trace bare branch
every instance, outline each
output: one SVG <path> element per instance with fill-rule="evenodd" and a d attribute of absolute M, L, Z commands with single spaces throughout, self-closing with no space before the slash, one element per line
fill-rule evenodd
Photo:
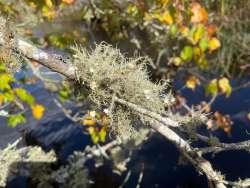
<path fill-rule="evenodd" d="M 248 140 L 246 141 L 235 143 L 219 143 L 219 144 L 215 146 L 207 147 L 199 149 L 199 150 L 202 154 L 211 153 L 211 152 L 216 153 L 223 151 L 236 150 L 241 150 L 250 149 L 250 141 Z"/>

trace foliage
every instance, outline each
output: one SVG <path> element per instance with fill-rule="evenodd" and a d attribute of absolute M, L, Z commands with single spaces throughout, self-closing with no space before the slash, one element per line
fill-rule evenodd
<path fill-rule="evenodd" d="M 89 113 L 85 115 L 83 120 L 82 123 L 84 125 L 89 127 L 87 129 L 89 133 L 94 144 L 96 144 L 100 141 L 101 142 L 105 142 L 107 133 L 108 126 L 110 126 L 110 118 L 104 113 L 99 113 L 95 111 L 90 111 Z"/>
<path fill-rule="evenodd" d="M 232 90 L 229 79 L 229 75 L 223 71 L 204 80 L 200 75 L 204 73 L 213 73 L 215 63 L 213 62 L 216 54 L 220 55 L 221 52 L 216 50 L 221 47 L 221 43 L 216 34 L 221 31 L 217 22 L 209 11 L 213 12 L 213 3 L 209 2 L 184 0 L 184 1 L 167 0 L 149 1 L 126 1 L 118 2 L 114 0 L 110 1 L 91 1 L 87 2 L 81 12 L 76 14 L 80 16 L 75 18 L 82 19 L 91 26 L 92 31 L 100 29 L 105 31 L 112 41 L 121 41 L 128 40 L 130 43 L 135 44 L 136 50 L 153 58 L 153 61 L 145 66 L 149 67 L 154 61 L 155 70 L 151 69 L 153 78 L 160 77 L 156 79 L 167 78 L 172 78 L 179 72 L 187 71 L 188 74 L 184 77 L 186 81 L 186 87 L 195 90 L 198 85 L 204 87 L 207 95 L 216 96 L 221 93 L 229 96 Z M 36 1 L 30 0 L 25 0 L 21 6 L 32 12 L 37 19 L 37 23 L 47 21 L 51 23 L 66 19 L 71 15 L 70 10 L 74 10 L 78 2 L 73 0 L 69 1 L 59 0 L 61 1 L 47 0 Z M 64 49 L 69 49 L 69 46 L 75 41 L 87 44 L 86 36 L 76 30 L 69 31 L 71 32 L 50 33 L 44 38 L 48 46 L 52 45 Z M 21 15 L 23 14 L 22 9 L 17 7 L 12 3 L 3 3 L 1 6 L 5 13 L 16 17 L 15 12 L 17 12 Z M 40 119 L 44 110 L 37 105 L 29 105 L 32 110 L 32 114 L 36 119 Z M 69 87 L 59 91 L 59 98 L 63 101 L 69 99 L 72 94 Z M 138 30 L 147 35 L 149 39 L 146 43 L 137 34 Z M 97 129 L 90 128 L 93 137 L 96 141 L 98 137 Z M 163 49 L 165 55 L 161 59 L 160 55 Z M 192 69 L 198 70 L 197 74 L 193 74 Z M 151 53 L 153 48 L 157 57 Z M 160 71 L 163 68 L 170 71 Z M 106 134 L 106 128 L 101 131 Z M 222 46 L 222 52 L 226 47 Z M 21 19 L 25 16 L 20 16 Z M 28 36 L 31 33 L 27 32 Z"/>
<path fill-rule="evenodd" d="M 210 94 L 213 96 L 216 96 L 217 95 L 219 91 L 224 94 L 226 94 L 227 97 L 229 97 L 232 91 L 232 88 L 231 88 L 229 80 L 226 78 L 225 77 L 218 79 L 214 79 L 211 81 L 210 82 L 206 87 L 206 93 L 207 95 Z"/>
<path fill-rule="evenodd" d="M 44 0 L 40 1 L 32 0 L 26 0 L 26 1 L 29 5 L 30 6 L 34 9 L 39 13 L 41 14 L 41 16 L 51 21 L 52 20 L 56 17 L 57 17 L 58 13 L 57 8 L 62 9 L 66 6 L 64 5 L 69 5 L 73 3 L 75 1 L 73 0 L 60 0 L 59 2 L 52 0 Z"/>
<path fill-rule="evenodd" d="M 172 74 L 172 70 L 176 72 L 184 70 L 185 71 L 194 68 L 198 69 L 199 73 L 202 74 L 206 72 L 213 74 L 214 63 L 213 62 L 218 50 L 221 46 L 221 42 L 216 35 L 219 29 L 218 28 L 210 17 L 205 6 L 202 5 L 202 2 L 185 0 L 186 1 L 177 1 L 173 0 L 165 1 L 147 1 L 126 1 L 122 2 L 110 1 L 104 1 L 97 3 L 90 4 L 89 10 L 85 15 L 86 21 L 89 22 L 89 17 L 99 19 L 101 24 L 96 25 L 92 24 L 96 27 L 101 27 L 113 41 L 119 41 L 128 40 L 135 45 L 137 50 L 152 57 L 156 62 L 154 66 L 159 70 L 166 70 L 171 69 L 171 71 L 162 71 L 160 78 L 173 78 L 177 73 Z M 145 43 L 137 33 L 137 29 L 147 36 L 150 39 Z M 199 85 L 204 86 L 210 81 L 208 80 L 203 80 L 196 76 L 196 83 L 200 83 Z M 158 53 L 158 57 L 152 56 L 152 50 L 147 51 L 147 49 L 155 48 L 154 53 Z M 166 54 L 167 59 L 161 61 L 162 52 Z M 195 90 L 197 84 L 193 85 L 191 89 Z M 218 75 L 214 75 L 213 77 L 218 77 Z M 187 73 L 190 77 L 190 72 Z M 186 87 L 190 88 L 190 85 Z"/>
<path fill-rule="evenodd" d="M 6 40 L 5 43 L 6 46 L 3 46 L 0 50 L 1 55 L 0 56 L 0 105 L 2 109 L 7 108 L 3 116 L 7 117 L 7 122 L 10 127 L 16 127 L 18 124 L 26 122 L 24 111 L 26 110 L 26 106 L 32 109 L 34 117 L 38 119 L 42 117 L 43 113 L 41 111 L 37 112 L 37 107 L 44 108 L 43 106 L 37 104 L 33 96 L 24 88 L 23 89 L 21 81 L 16 79 L 13 72 L 19 71 L 22 62 L 20 58 L 12 50 L 14 43 L 15 45 L 15 40 L 11 33 L 9 26 L 6 22 L 6 20 L 1 17 L 0 20 L 0 28 L 1 36 Z"/>
<path fill-rule="evenodd" d="M 36 104 L 34 97 L 26 90 L 22 88 L 17 85 L 18 80 L 15 79 L 7 70 L 5 66 L 5 63 L 9 63 L 2 60 L 0 64 L 1 69 L 0 74 L 0 106 L 4 107 L 4 106 L 8 105 L 12 107 L 11 111 L 13 111 L 6 114 L 8 121 L 9 126 L 12 127 L 16 127 L 17 124 L 24 123 L 25 121 L 25 117 L 23 112 L 25 108 L 24 104 L 25 105 L 28 105 L 32 110 L 33 115 L 36 119 L 40 119 L 41 118 L 43 114 L 44 108 L 42 105 Z"/>

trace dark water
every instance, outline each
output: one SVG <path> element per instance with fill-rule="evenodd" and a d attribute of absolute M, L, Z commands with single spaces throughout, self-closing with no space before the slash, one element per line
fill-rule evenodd
<path fill-rule="evenodd" d="M 234 92 L 232 94 L 229 98 L 222 96 L 218 97 L 212 106 L 212 112 L 218 111 L 224 114 L 229 114 L 233 122 L 233 124 L 231 136 L 229 136 L 221 130 L 215 131 L 214 130 L 213 135 L 216 135 L 223 142 L 229 143 L 234 142 L 238 142 L 250 139 L 250 135 L 246 133 L 250 132 L 250 122 L 247 118 L 247 115 L 250 111 L 250 87 L 244 88 Z M 212 163 L 215 169 L 219 170 L 224 174 L 225 174 L 227 179 L 232 181 L 246 178 L 250 176 L 250 156 L 248 152 L 244 151 L 228 151 L 226 152 L 222 152 L 214 156 L 208 155 L 206 156 Z M 187 89 L 183 90 L 182 92 L 187 99 L 190 104 L 197 104 L 201 100 L 209 100 L 204 96 L 204 92 L 201 87 L 194 93 Z M 235 81 L 231 84 L 235 87 L 239 84 Z M 179 87 L 178 83 L 176 87 Z"/>

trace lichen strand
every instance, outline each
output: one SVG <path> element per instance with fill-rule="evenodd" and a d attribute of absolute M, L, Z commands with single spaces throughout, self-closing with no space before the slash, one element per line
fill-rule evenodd
<path fill-rule="evenodd" d="M 165 88 L 165 84 L 155 84 L 150 81 L 148 73 L 146 69 L 146 65 L 149 61 L 149 59 L 145 57 L 140 57 L 128 58 L 124 57 L 119 50 L 103 42 L 95 46 L 95 49 L 89 51 L 83 48 L 78 47 L 74 48 L 75 53 L 73 63 L 77 70 L 76 74 L 79 81 L 86 86 L 86 85 L 91 88 L 90 97 L 91 99 L 99 108 L 104 107 L 110 107 L 112 103 L 112 98 L 114 95 L 127 101 L 141 106 L 142 107 L 161 114 L 164 112 L 164 104 L 161 96 Z M 117 130 L 119 134 L 122 134 L 122 129 L 127 130 L 134 132 L 134 128 L 132 127 L 131 123 L 136 117 L 145 123 L 149 120 L 135 111 L 130 111 L 124 107 L 120 106 L 116 104 L 114 109 L 109 109 L 114 123 L 112 127 L 113 130 Z M 118 125 L 129 126 L 128 128 L 114 127 Z M 129 133 L 126 130 L 125 134 Z"/>
<path fill-rule="evenodd" d="M 6 67 L 8 72 L 13 73 L 17 72 L 21 69 L 21 65 L 23 64 L 19 63 L 22 61 L 21 54 L 18 54 L 17 51 L 13 51 L 14 48 L 15 50 L 16 42 L 13 31 L 15 29 L 11 29 L 11 24 L 10 20 L 0 17 L 0 40 L 4 40 L 0 43 L 4 44 L 0 47 L 0 63 L 4 63 L 4 64 Z"/>

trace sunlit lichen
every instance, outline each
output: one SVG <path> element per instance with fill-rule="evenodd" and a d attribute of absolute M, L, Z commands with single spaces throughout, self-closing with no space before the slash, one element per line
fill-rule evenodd
<path fill-rule="evenodd" d="M 53 151 L 46 153 L 39 147 L 28 147 L 17 149 L 16 146 L 17 142 L 15 142 L 15 143 L 9 146 L 2 150 L 0 150 L 0 187 L 4 187 L 6 185 L 8 177 L 14 176 L 19 173 L 20 167 L 22 164 L 28 166 L 33 164 L 37 164 L 48 163 L 48 164 L 53 163 L 57 160 Z M 41 165 L 39 167 L 39 171 L 42 172 Z"/>
<path fill-rule="evenodd" d="M 90 88 L 90 98 L 98 108 L 109 108 L 110 115 L 114 123 L 111 128 L 118 134 L 127 136 L 131 132 L 135 133 L 136 129 L 133 123 L 138 120 L 142 121 L 146 123 L 148 119 L 144 116 L 123 106 L 116 104 L 112 108 L 113 99 L 113 95 L 132 103 L 140 105 L 142 107 L 160 114 L 164 113 L 164 108 L 166 104 L 163 101 L 162 95 L 166 87 L 166 83 L 159 83 L 157 84 L 150 81 L 149 75 L 146 69 L 146 65 L 149 59 L 145 57 L 126 58 L 119 50 L 105 43 L 100 44 L 95 46 L 95 49 L 89 51 L 80 47 L 74 48 L 75 55 L 74 56 L 73 64 L 76 68 L 76 74 L 79 82 L 84 85 Z M 166 95 L 166 97 L 170 97 L 170 95 Z M 171 101 L 170 99 L 164 101 Z"/>

